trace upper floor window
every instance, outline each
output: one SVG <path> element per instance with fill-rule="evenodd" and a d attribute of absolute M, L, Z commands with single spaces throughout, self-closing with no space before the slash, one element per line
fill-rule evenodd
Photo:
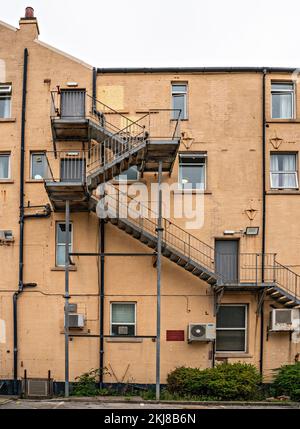
<path fill-rule="evenodd" d="M 118 176 L 115 177 L 114 180 L 119 181 L 137 181 L 139 178 L 139 173 L 137 167 L 138 166 L 132 166 L 127 170 L 123 172 Z"/>
<path fill-rule="evenodd" d="M 216 327 L 216 351 L 223 352 L 246 352 L 247 346 L 247 305 L 221 305 L 217 314 Z"/>
<path fill-rule="evenodd" d="M 46 178 L 47 166 L 47 162 L 45 153 L 39 152 L 41 153 L 31 153 L 31 179 L 36 180 L 41 180 L 45 178 Z"/>
<path fill-rule="evenodd" d="M 63 222 L 58 222 L 56 225 L 56 266 L 65 266 L 65 261 L 66 261 L 65 257 L 66 245 L 66 224 Z M 70 222 L 69 229 L 69 252 L 73 251 L 72 250 L 73 245 L 73 226 Z"/>
<path fill-rule="evenodd" d="M 172 113 L 172 119 L 187 119 L 187 84 L 181 83 L 173 83 L 172 86 L 172 109 L 174 109 Z"/>
<path fill-rule="evenodd" d="M 10 177 L 10 154 L 8 153 L 0 153 L 0 179 L 9 179 Z"/>
<path fill-rule="evenodd" d="M 297 160 L 297 153 L 275 153 L 271 154 L 270 161 L 270 170 L 271 188 L 280 189 L 289 189 L 298 188 Z"/>
<path fill-rule="evenodd" d="M 290 119 L 294 118 L 294 95 L 295 90 L 293 82 L 272 82 L 271 86 L 272 100 L 272 118 L 283 119 Z"/>
<path fill-rule="evenodd" d="M 132 336 L 136 335 L 136 303 L 121 302 L 116 303 L 111 303 L 111 335 L 124 336 Z"/>
<path fill-rule="evenodd" d="M 186 189 L 197 189 L 204 190 L 206 187 L 206 154 L 189 153 L 187 154 L 179 154 L 179 186 L 182 188 L 186 187 Z"/>
<path fill-rule="evenodd" d="M 6 85 L 0 84 L 0 118 L 10 118 L 11 114 L 11 95 L 12 89 L 11 85 Z"/>

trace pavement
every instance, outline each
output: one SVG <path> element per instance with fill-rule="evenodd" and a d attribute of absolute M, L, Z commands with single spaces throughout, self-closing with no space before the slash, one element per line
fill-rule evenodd
<path fill-rule="evenodd" d="M 0 410 L 5 409 L 165 409 L 183 409 L 187 410 L 198 409 L 300 409 L 300 403 L 284 402 L 269 403 L 265 402 L 257 403 L 235 403 L 231 402 L 213 403 L 163 401 L 159 403 L 155 401 L 145 401 L 141 398 L 137 397 L 108 397 L 86 398 L 73 398 L 67 399 L 63 398 L 59 398 L 44 400 L 36 400 L 20 399 L 5 397 L 0 397 Z"/>

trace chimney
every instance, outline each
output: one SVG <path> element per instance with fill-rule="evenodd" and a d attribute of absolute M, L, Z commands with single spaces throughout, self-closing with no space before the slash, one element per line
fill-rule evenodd
<path fill-rule="evenodd" d="M 31 7 L 26 7 L 25 12 L 25 17 L 22 17 L 19 22 L 22 37 L 23 36 L 27 38 L 25 39 L 33 40 L 37 38 L 38 38 L 39 33 L 39 29 L 38 25 L 37 18 L 34 17 L 34 9 Z"/>

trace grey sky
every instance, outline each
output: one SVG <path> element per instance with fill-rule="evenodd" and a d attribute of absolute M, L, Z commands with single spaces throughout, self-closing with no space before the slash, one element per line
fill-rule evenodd
<path fill-rule="evenodd" d="M 19 18 L 24 15 L 25 6 L 32 6 L 38 19 L 41 33 L 40 40 L 50 44 L 77 57 L 94 66 L 103 67 L 113 67 L 204 66 L 275 66 L 300 67 L 300 35 L 299 28 L 300 0 L 291 0 L 284 2 L 277 0 L 107 0 L 2 0 L 0 19 L 17 27 Z"/>

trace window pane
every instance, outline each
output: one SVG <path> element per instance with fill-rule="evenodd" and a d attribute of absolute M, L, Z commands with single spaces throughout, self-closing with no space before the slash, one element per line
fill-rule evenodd
<path fill-rule="evenodd" d="M 121 324 L 126 323 L 135 323 L 135 304 L 112 304 L 112 323 L 119 323 Z"/>
<path fill-rule="evenodd" d="M 295 172 L 296 170 L 296 154 L 271 154 L 271 171 L 274 172 L 279 172 L 277 171 L 286 172 Z"/>
<path fill-rule="evenodd" d="M 245 306 L 227 306 L 223 305 L 225 306 L 220 306 L 217 316 L 217 328 L 245 328 Z"/>
<path fill-rule="evenodd" d="M 179 111 L 177 110 L 173 111 L 173 119 L 181 118 L 185 118 L 186 117 L 185 106 L 185 95 L 173 95 L 173 109 L 181 109 L 180 116 L 179 115 Z"/>
<path fill-rule="evenodd" d="M 10 156 L 8 155 L 0 155 L 0 179 L 8 179 L 9 177 L 9 160 Z"/>
<path fill-rule="evenodd" d="M 57 243 L 60 244 L 64 244 L 66 241 L 66 226 L 64 223 L 61 223 L 57 224 Z M 70 243 L 72 239 L 72 233 L 71 235 L 72 229 L 72 224 L 70 224 L 69 227 L 69 233 L 70 231 L 69 238 Z"/>
<path fill-rule="evenodd" d="M 45 178 L 46 166 L 46 159 L 45 154 L 32 154 L 32 179 L 36 179 L 36 180 Z"/>
<path fill-rule="evenodd" d="M 138 171 L 137 166 L 133 166 L 131 167 L 120 175 L 115 177 L 114 180 L 134 180 L 138 180 Z"/>
<path fill-rule="evenodd" d="M 116 324 L 113 324 L 111 329 L 112 333 L 112 335 L 123 335 L 134 336 L 135 334 L 135 325 Z M 122 329 L 120 330 L 119 331 L 119 326 Z M 124 332 L 128 331 L 127 332 L 127 333 Z M 125 331 L 124 329 L 125 327 Z"/>
<path fill-rule="evenodd" d="M 190 166 L 186 165 L 188 166 L 181 166 L 181 184 L 191 184 L 193 189 L 194 188 L 204 189 L 205 176 L 205 172 L 204 167 L 203 165 L 194 166 Z"/>
<path fill-rule="evenodd" d="M 10 109 L 11 97 L 9 96 L 5 97 L 0 97 L 0 118 L 9 118 L 10 116 Z"/>
<path fill-rule="evenodd" d="M 233 330 L 235 331 L 225 330 L 217 330 L 216 339 L 216 350 L 219 351 L 245 351 L 245 331 Z"/>
<path fill-rule="evenodd" d="M 285 119 L 292 118 L 293 113 L 293 94 L 289 93 L 283 93 L 281 94 L 272 94 L 272 118 L 280 118 Z"/>
<path fill-rule="evenodd" d="M 172 91 L 173 93 L 180 92 L 186 92 L 187 86 L 188 85 L 174 84 L 172 86 Z"/>
<path fill-rule="evenodd" d="M 293 90 L 294 88 L 294 87 L 293 83 L 272 83 L 271 87 L 272 89 L 272 91 L 285 90 Z"/>

